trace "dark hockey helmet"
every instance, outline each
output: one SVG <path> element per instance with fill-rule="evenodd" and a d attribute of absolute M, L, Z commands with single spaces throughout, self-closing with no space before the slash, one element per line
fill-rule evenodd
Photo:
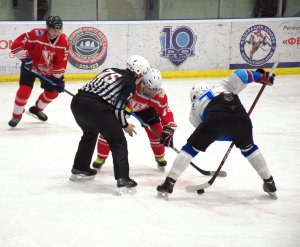
<path fill-rule="evenodd" d="M 49 16 L 46 21 L 46 24 L 48 28 L 58 29 L 62 29 L 63 25 L 61 18 L 58 16 Z"/>

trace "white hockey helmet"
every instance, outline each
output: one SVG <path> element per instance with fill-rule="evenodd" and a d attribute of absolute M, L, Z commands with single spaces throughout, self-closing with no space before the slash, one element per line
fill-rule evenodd
<path fill-rule="evenodd" d="M 151 69 L 142 77 L 141 82 L 141 90 L 143 94 L 144 95 L 148 97 L 152 97 L 158 92 L 161 87 L 162 83 L 162 77 L 160 71 L 157 69 Z"/>
<path fill-rule="evenodd" d="M 199 95 L 200 95 L 204 92 L 210 89 L 207 83 L 196 83 L 192 88 L 190 94 L 190 98 L 192 103 Z"/>
<path fill-rule="evenodd" d="M 144 58 L 138 55 L 133 55 L 128 58 L 126 64 L 126 68 L 135 73 L 140 77 L 146 74 L 149 69 L 150 69 L 150 65 L 148 61 Z"/>

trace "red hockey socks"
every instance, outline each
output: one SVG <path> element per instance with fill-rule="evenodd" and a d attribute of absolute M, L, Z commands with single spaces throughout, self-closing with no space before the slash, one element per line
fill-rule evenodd
<path fill-rule="evenodd" d="M 102 159 L 106 159 L 108 157 L 110 150 L 110 148 L 107 142 L 103 136 L 101 135 L 99 135 L 98 139 L 97 150 L 98 154 L 97 152 L 97 157 Z"/>
<path fill-rule="evenodd" d="M 156 158 L 163 157 L 165 154 L 165 147 L 161 144 L 160 143 L 160 139 L 151 131 L 147 128 L 145 128 L 145 130 L 147 133 L 150 143 L 151 147 Z M 155 131 L 160 134 L 162 133 L 162 128 L 161 123 L 156 123 L 152 125 L 151 124 L 151 128 Z"/>
<path fill-rule="evenodd" d="M 13 111 L 13 118 L 21 118 L 24 111 L 25 106 L 27 103 L 28 99 L 30 96 L 32 89 L 32 88 L 26 85 L 20 85 L 18 90 L 16 94 Z"/>
<path fill-rule="evenodd" d="M 56 91 L 52 91 L 52 92 L 45 90 L 44 91 L 42 94 L 41 93 L 38 99 L 36 104 L 37 108 L 39 111 L 43 111 L 50 102 L 57 97 L 59 93 Z"/>

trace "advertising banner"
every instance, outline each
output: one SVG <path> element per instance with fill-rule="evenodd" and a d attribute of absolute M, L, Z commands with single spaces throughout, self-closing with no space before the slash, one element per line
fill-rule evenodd
<path fill-rule="evenodd" d="M 278 57 L 280 60 L 279 68 L 285 68 L 300 67 L 300 21 L 282 19 L 279 21 L 266 21 L 246 22 L 232 22 L 232 56 L 229 67 L 229 69 L 259 67 L 269 67 Z"/>
<path fill-rule="evenodd" d="M 70 48 L 69 61 L 66 73 L 73 74 L 99 73 L 102 69 L 109 67 L 125 68 L 127 56 L 137 54 L 143 56 L 148 60 L 153 68 L 158 68 L 162 71 L 189 71 L 212 70 L 224 70 L 240 68 L 269 67 L 280 56 L 279 68 L 287 68 L 300 67 L 300 18 L 274 18 L 272 19 L 202 20 L 168 21 L 142 21 L 118 22 L 65 21 L 63 31 L 68 37 Z M 19 62 L 10 51 L 11 44 L 18 36 L 35 28 L 45 28 L 45 22 L 0 22 L 1 35 L 0 40 L 0 75 L 11 75 L 19 73 Z"/>

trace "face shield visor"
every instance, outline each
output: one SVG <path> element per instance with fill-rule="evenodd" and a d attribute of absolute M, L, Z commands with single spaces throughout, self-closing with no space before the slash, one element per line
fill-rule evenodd
<path fill-rule="evenodd" d="M 141 89 L 141 93 L 145 96 L 151 98 L 152 98 L 158 93 L 159 89 L 160 88 L 152 88 L 148 87 L 146 83 L 145 83 L 142 78 L 140 88 Z"/>

